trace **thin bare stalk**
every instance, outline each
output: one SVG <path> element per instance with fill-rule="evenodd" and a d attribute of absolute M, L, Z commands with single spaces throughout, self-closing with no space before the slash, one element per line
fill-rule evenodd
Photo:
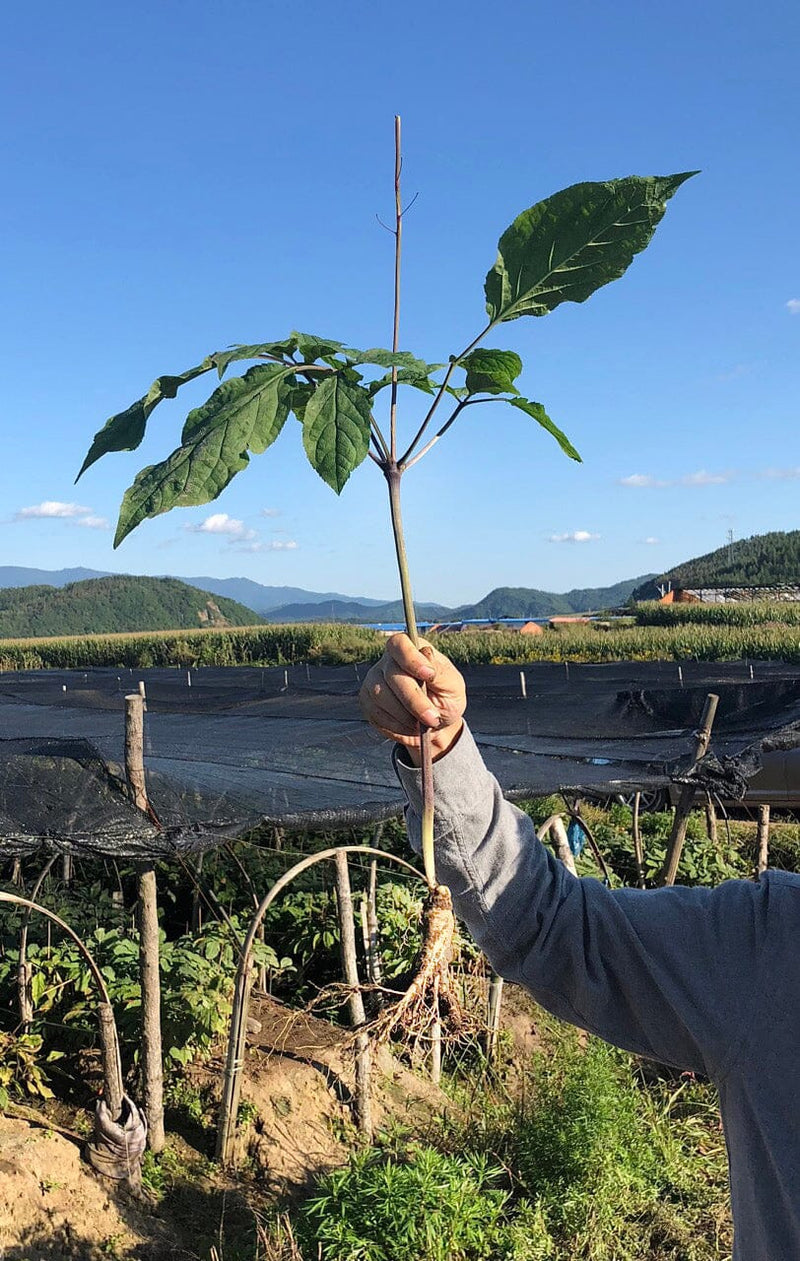
<path fill-rule="evenodd" d="M 391 519 L 400 580 L 406 630 L 415 647 L 419 647 L 419 640 L 403 529 L 400 496 L 401 472 L 396 464 L 384 469 L 389 491 Z M 420 746 L 422 778 L 422 854 L 425 874 L 430 888 L 436 887 L 433 833 L 434 822 L 432 757 L 429 729 L 420 727 Z"/>
<path fill-rule="evenodd" d="M 394 180 L 395 202 L 395 249 L 393 327 L 392 350 L 395 355 L 398 351 L 399 345 L 400 290 L 402 244 L 402 225 L 401 180 L 402 161 L 401 150 L 401 120 L 399 114 L 395 119 L 395 169 Z M 393 364 L 391 370 L 390 425 L 390 453 L 392 461 L 396 461 L 396 423 L 398 380 L 397 364 Z"/>

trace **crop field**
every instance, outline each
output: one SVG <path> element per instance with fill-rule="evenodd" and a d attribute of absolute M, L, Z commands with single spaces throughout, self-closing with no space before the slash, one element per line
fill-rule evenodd
<path fill-rule="evenodd" d="M 507 664 L 543 661 L 598 663 L 625 660 L 723 661 L 752 659 L 800 663 L 800 611 L 794 605 L 760 605 L 688 606 L 647 606 L 637 614 L 637 625 L 580 624 L 565 625 L 536 636 L 507 631 L 473 631 L 433 635 L 433 642 L 457 664 Z M 60 638 L 0 640 L 0 670 L 182 667 L 254 665 L 266 667 L 302 663 L 334 665 L 378 659 L 386 637 L 364 626 L 313 624 Z"/>
<path fill-rule="evenodd" d="M 635 612 L 637 625 L 669 627 L 692 625 L 723 627 L 779 626 L 800 627 L 800 602 L 753 601 L 745 602 L 732 601 L 718 604 L 682 603 L 665 605 L 658 602 L 650 602 L 638 605 Z"/>

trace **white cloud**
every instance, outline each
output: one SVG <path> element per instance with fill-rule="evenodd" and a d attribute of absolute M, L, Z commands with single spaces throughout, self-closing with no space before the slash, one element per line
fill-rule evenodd
<path fill-rule="evenodd" d="M 601 535 L 583 530 L 578 530 L 561 534 L 554 534 L 550 536 L 548 541 L 552 543 L 583 543 L 598 540 Z"/>
<path fill-rule="evenodd" d="M 185 527 L 189 532 L 198 533 L 204 533 L 225 536 L 232 540 L 243 541 L 254 539 L 258 536 L 255 531 L 246 527 L 243 521 L 231 517 L 225 513 L 217 513 L 209 516 L 199 525 L 189 524 Z"/>
<path fill-rule="evenodd" d="M 668 485 L 668 483 L 657 479 L 654 476 L 646 474 L 636 473 L 631 475 L 618 479 L 618 484 L 629 487 L 639 488 L 662 487 Z"/>
<path fill-rule="evenodd" d="M 786 309 L 793 315 L 800 314 L 800 299 L 794 298 L 786 301 Z"/>
<path fill-rule="evenodd" d="M 76 524 L 79 526 L 92 529 L 105 530 L 110 529 L 110 523 L 108 519 L 104 517 L 95 515 L 88 515 L 77 520 Z"/>
<path fill-rule="evenodd" d="M 261 510 L 261 516 L 268 518 L 274 518 L 281 515 L 281 510 L 273 507 L 266 507 Z"/>
<path fill-rule="evenodd" d="M 800 478 L 800 467 L 794 467 L 792 468 L 769 468 L 763 471 L 760 475 L 762 478 L 772 480 L 791 480 Z"/>
<path fill-rule="evenodd" d="M 696 472 L 685 476 L 681 480 L 682 484 L 688 486 L 694 486 L 719 485 L 729 483 L 733 478 L 733 473 L 728 473 L 712 474 L 705 470 L 700 470 Z"/>
<path fill-rule="evenodd" d="M 235 550 L 248 553 L 257 553 L 298 550 L 299 545 L 296 541 L 290 539 L 286 540 L 279 540 L 268 542 L 259 541 L 238 543 L 234 544 Z"/>
<path fill-rule="evenodd" d="M 661 541 L 659 538 L 652 536 L 648 536 L 643 540 L 644 544 L 649 545 L 659 545 Z"/>
<path fill-rule="evenodd" d="M 57 501 L 44 501 L 40 504 L 22 508 L 15 513 L 15 520 L 46 519 L 73 519 L 83 516 L 89 516 L 93 513 L 91 508 L 72 503 L 65 503 Z"/>

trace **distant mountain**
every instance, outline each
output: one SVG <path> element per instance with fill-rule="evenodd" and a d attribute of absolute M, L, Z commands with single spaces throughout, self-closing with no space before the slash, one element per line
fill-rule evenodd
<path fill-rule="evenodd" d="M 314 603 L 326 601 L 355 602 L 369 607 L 382 604 L 382 600 L 366 597 L 354 597 L 335 592 L 315 592 L 289 586 L 267 586 L 246 578 L 219 578 L 203 577 L 178 577 L 177 580 L 200 589 L 238 602 L 260 614 L 285 604 Z M 59 588 L 70 583 L 102 577 L 117 576 L 110 572 L 80 568 L 52 571 L 16 566 L 0 566 L 0 588 L 13 588 L 34 585 L 46 585 Z"/>
<path fill-rule="evenodd" d="M 322 603 L 326 602 L 356 603 L 369 607 L 382 604 L 380 600 L 363 597 L 353 597 L 334 592 L 321 593 L 288 586 L 266 586 L 246 578 L 231 578 L 223 579 L 203 576 L 182 578 L 181 580 L 197 587 L 238 601 L 262 614 L 286 605 Z"/>
<path fill-rule="evenodd" d="M 313 622 L 396 623 L 404 620 L 402 601 L 365 603 L 350 601 L 346 602 L 335 599 L 317 603 L 294 603 L 270 610 L 264 614 L 266 620 L 273 623 Z M 437 621 L 450 617 L 451 611 L 442 605 L 418 603 L 415 608 L 420 621 Z"/>
<path fill-rule="evenodd" d="M 425 621 L 453 621 L 477 619 L 523 618 L 549 617 L 618 607 L 627 601 L 635 587 L 645 581 L 643 576 L 603 588 L 576 589 L 562 595 L 526 588 L 497 588 L 479 602 L 454 609 L 438 604 L 416 604 L 418 619 Z M 402 602 L 398 601 L 366 606 L 362 603 L 343 603 L 334 601 L 313 604 L 290 604 L 270 611 L 265 615 L 270 622 L 328 621 L 369 622 L 399 622 L 403 620 Z"/>
<path fill-rule="evenodd" d="M 70 583 L 91 579 L 110 576 L 108 571 L 96 571 L 84 568 L 75 568 L 53 571 L 17 566 L 0 566 L 0 588 L 15 588 L 36 585 L 45 585 L 53 587 L 62 587 Z"/>
<path fill-rule="evenodd" d="M 254 625 L 261 621 L 257 614 L 237 602 L 213 595 L 174 579 L 124 576 L 117 575 L 68 584 L 60 588 L 43 585 L 0 589 L 0 638 L 20 638 L 196 628 L 202 626 Z"/>
<path fill-rule="evenodd" d="M 527 588 L 497 588 L 475 604 L 460 607 L 452 613 L 455 620 L 546 617 L 575 614 L 618 607 L 627 601 L 635 588 L 653 576 L 652 575 L 623 581 L 609 587 L 576 589 L 560 594 Z"/>
<path fill-rule="evenodd" d="M 685 562 L 637 587 L 633 594 L 635 599 L 658 599 L 660 595 L 659 586 L 669 584 L 673 587 L 712 588 L 731 586 L 769 586 L 800 583 L 800 530 L 788 532 L 772 532 L 735 541 L 710 553 Z"/>

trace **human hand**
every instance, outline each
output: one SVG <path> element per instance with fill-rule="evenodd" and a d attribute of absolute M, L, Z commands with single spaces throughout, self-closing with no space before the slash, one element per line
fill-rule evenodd
<path fill-rule="evenodd" d="M 359 699 L 364 717 L 384 735 L 408 748 L 414 761 L 419 763 L 420 724 L 430 730 L 433 757 L 441 757 L 458 739 L 463 726 L 462 717 L 466 707 L 465 681 L 452 662 L 424 639 L 420 639 L 421 651 L 416 649 L 407 634 L 395 634 L 388 639 L 383 657 L 368 673 L 360 690 Z"/>

